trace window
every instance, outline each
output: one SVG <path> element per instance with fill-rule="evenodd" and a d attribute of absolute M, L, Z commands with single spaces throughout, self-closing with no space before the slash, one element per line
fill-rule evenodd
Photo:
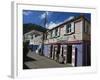
<path fill-rule="evenodd" d="M 56 28 L 55 31 L 55 37 L 59 37 L 60 35 L 60 28 Z"/>
<path fill-rule="evenodd" d="M 66 28 L 65 32 L 68 34 L 70 34 L 74 32 L 74 23 L 69 23 L 68 25 L 67 23 L 65 30 Z"/>
<path fill-rule="evenodd" d="M 55 30 L 55 36 L 57 36 L 58 32 L 58 28 L 56 29 Z"/>
<path fill-rule="evenodd" d="M 68 24 L 66 27 L 66 33 L 70 33 L 71 31 L 71 24 Z"/>

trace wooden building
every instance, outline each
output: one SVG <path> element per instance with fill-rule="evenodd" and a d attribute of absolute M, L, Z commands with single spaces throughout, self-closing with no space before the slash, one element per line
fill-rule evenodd
<path fill-rule="evenodd" d="M 91 26 L 89 21 L 83 16 L 78 16 L 80 17 L 76 17 L 57 26 L 51 29 L 46 31 L 44 34 L 44 51 L 43 53 L 48 57 L 55 60 L 60 63 L 68 64 L 72 64 L 72 66 L 90 66 L 91 64 L 91 54 L 90 50 L 91 46 Z"/>

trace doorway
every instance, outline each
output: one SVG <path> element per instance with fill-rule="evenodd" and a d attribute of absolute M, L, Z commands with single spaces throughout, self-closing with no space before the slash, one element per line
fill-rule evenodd
<path fill-rule="evenodd" d="M 68 45 L 67 48 L 67 63 L 72 63 L 72 45 Z"/>
<path fill-rule="evenodd" d="M 75 48 L 75 66 L 77 66 L 77 48 Z"/>

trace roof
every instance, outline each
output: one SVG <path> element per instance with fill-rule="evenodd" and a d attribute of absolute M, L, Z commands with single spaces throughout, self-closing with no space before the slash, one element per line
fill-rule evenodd
<path fill-rule="evenodd" d="M 50 31 L 61 26 L 62 25 L 67 24 L 74 21 L 78 19 L 82 19 L 81 18 L 86 20 L 86 21 L 90 23 L 90 21 L 86 19 L 83 15 L 76 17 L 68 21 L 66 21 L 53 28 L 48 30 L 49 31 Z"/>
<path fill-rule="evenodd" d="M 44 33 L 36 30 L 32 30 L 28 32 L 23 35 L 32 34 L 39 34 Z"/>

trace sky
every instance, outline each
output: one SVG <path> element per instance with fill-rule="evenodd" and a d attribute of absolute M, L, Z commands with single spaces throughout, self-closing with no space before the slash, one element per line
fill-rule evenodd
<path fill-rule="evenodd" d="M 45 11 L 41 11 L 27 10 L 23 10 L 23 23 L 25 24 L 30 23 L 39 25 L 46 28 L 50 29 L 57 26 L 58 25 L 64 22 L 65 21 L 71 20 L 72 19 L 76 16 L 79 16 L 81 13 L 77 13 L 69 12 L 57 12 Z M 90 21 L 91 19 L 91 14 L 89 13 L 82 13 L 86 18 Z M 44 25 L 45 23 L 45 16 L 47 16 L 46 19 L 46 25 Z"/>

